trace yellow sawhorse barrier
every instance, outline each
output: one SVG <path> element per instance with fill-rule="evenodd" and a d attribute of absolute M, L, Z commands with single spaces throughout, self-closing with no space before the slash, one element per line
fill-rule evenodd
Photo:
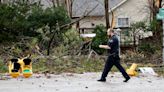
<path fill-rule="evenodd" d="M 133 63 L 130 68 L 126 70 L 127 74 L 130 76 L 137 76 L 138 74 L 138 72 L 136 70 L 138 65 L 134 63 Z"/>
<path fill-rule="evenodd" d="M 15 78 L 19 77 L 21 73 L 22 73 L 25 78 L 27 78 L 31 77 L 33 73 L 32 72 L 32 64 L 31 59 L 27 58 L 24 58 L 20 59 L 11 59 L 9 63 L 9 67 L 8 65 L 9 69 L 9 74 L 14 78 Z"/>

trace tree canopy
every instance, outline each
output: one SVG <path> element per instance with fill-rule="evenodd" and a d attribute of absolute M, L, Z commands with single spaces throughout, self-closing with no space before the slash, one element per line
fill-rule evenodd
<path fill-rule="evenodd" d="M 46 49 L 50 49 L 50 46 L 54 44 L 57 45 L 61 43 L 59 42 L 62 42 L 63 35 L 66 31 L 65 28 L 60 28 L 60 26 L 64 25 L 70 22 L 70 19 L 64 7 L 62 6 L 55 7 L 51 7 L 43 9 L 41 4 L 38 2 L 28 2 L 28 0 L 23 0 L 25 1 L 19 1 L 6 4 L 0 4 L 0 42 L 6 42 L 15 41 L 19 41 L 22 36 L 35 37 L 39 39 L 41 42 L 41 40 L 45 40 L 46 44 L 43 43 L 42 45 L 46 45 L 44 46 Z M 49 54 L 49 51 L 46 53 Z"/>

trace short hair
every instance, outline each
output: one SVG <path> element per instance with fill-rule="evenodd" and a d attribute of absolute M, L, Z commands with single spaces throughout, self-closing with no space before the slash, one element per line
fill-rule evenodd
<path fill-rule="evenodd" d="M 107 31 L 114 33 L 114 30 L 111 28 L 110 27 Z"/>

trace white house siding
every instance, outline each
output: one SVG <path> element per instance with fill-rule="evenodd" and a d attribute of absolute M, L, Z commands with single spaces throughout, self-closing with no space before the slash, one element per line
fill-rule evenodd
<path fill-rule="evenodd" d="M 105 25 L 105 22 L 104 17 L 88 17 L 86 18 L 81 21 L 80 22 L 80 28 L 94 28 L 96 25 L 103 24 Z M 93 25 L 94 23 L 94 27 Z"/>
<path fill-rule="evenodd" d="M 130 19 L 130 23 L 141 21 L 142 21 L 146 20 L 145 21 L 149 19 L 149 9 L 147 8 L 148 4 L 147 6 L 147 0 L 127 0 L 126 2 L 119 7 L 114 10 L 115 17 L 116 19 L 120 17 L 128 17 Z M 116 23 L 117 25 L 117 20 Z"/>
<path fill-rule="evenodd" d="M 118 23 L 117 19 L 120 18 L 127 18 L 125 17 L 129 18 L 129 23 L 130 21 L 129 26 L 132 22 L 133 23 L 141 21 L 148 21 L 150 16 L 149 13 L 148 5 L 147 0 L 127 0 L 127 2 L 126 2 L 120 6 L 121 7 L 115 9 L 114 12 L 116 20 L 115 22 L 116 26 Z M 121 37 L 121 42 L 124 43 L 128 41 L 132 44 L 134 39 L 133 40 L 133 36 L 127 37 L 129 36 L 125 36 L 123 33 Z M 138 40 L 139 41 L 137 37 L 136 39 L 136 44 L 138 44 Z M 111 15 L 110 16 L 111 18 Z"/>

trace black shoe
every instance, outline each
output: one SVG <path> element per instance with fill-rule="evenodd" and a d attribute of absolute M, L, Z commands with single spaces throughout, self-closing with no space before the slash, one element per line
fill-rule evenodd
<path fill-rule="evenodd" d="M 98 79 L 100 80 L 96 80 L 99 82 L 106 82 L 106 79 Z"/>
<path fill-rule="evenodd" d="M 123 82 L 128 82 L 129 79 L 130 81 L 130 77 L 126 78 Z"/>

